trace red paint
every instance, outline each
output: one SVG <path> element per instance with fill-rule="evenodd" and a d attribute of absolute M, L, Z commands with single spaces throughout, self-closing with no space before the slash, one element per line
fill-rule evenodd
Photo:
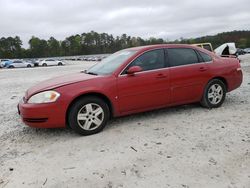
<path fill-rule="evenodd" d="M 98 75 L 98 76 L 79 73 L 60 77 L 43 82 L 29 89 L 24 97 L 26 101 L 33 95 L 39 92 L 47 90 L 54 90 L 62 94 L 56 102 L 47 104 L 27 104 L 26 102 L 20 102 L 18 106 L 22 118 L 25 124 L 34 127 L 48 128 L 65 127 L 67 111 L 73 100 L 80 96 L 90 94 L 98 94 L 106 97 L 110 102 L 112 106 L 112 112 L 114 117 L 165 107 L 196 102 L 200 101 L 205 87 L 208 82 L 215 77 L 219 77 L 226 80 L 228 91 L 232 91 L 240 86 L 242 82 L 242 72 L 240 68 L 239 60 L 234 58 L 221 58 L 210 52 L 203 49 L 187 45 L 155 45 L 151 46 L 137 47 L 138 51 L 135 55 L 123 63 L 113 74 L 104 76 Z M 123 69 L 135 58 L 146 51 L 160 48 L 190 48 L 202 51 L 210 55 L 214 60 L 210 63 L 203 63 L 174 67 L 166 67 L 162 69 L 142 72 L 137 72 L 133 74 L 124 75 L 120 75 Z M 42 122 L 27 122 L 26 119 L 42 119 Z"/>

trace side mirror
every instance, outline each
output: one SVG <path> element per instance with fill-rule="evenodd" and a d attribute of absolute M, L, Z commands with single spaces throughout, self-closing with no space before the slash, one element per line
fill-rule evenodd
<path fill-rule="evenodd" d="M 141 72 L 142 70 L 143 69 L 139 66 L 133 66 L 131 67 L 127 70 L 127 74 L 130 75 L 132 75 L 137 72 Z"/>

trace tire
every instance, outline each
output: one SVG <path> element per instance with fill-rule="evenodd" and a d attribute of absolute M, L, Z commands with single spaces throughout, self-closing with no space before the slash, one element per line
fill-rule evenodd
<path fill-rule="evenodd" d="M 60 61 L 58 64 L 58 66 L 62 66 L 63 65 Z"/>
<path fill-rule="evenodd" d="M 82 135 L 90 135 L 95 134 L 103 130 L 106 125 L 108 120 L 109 120 L 110 115 L 110 111 L 108 105 L 101 99 L 97 97 L 87 96 L 89 97 L 83 97 L 78 100 L 70 107 L 67 119 L 68 120 L 68 124 L 73 130 Z"/>
<path fill-rule="evenodd" d="M 48 65 L 45 63 L 43 63 L 42 66 L 46 67 Z"/>
<path fill-rule="evenodd" d="M 227 92 L 226 86 L 224 82 L 218 79 L 214 79 L 209 81 L 205 88 L 201 102 L 200 102 L 203 107 L 210 108 L 216 108 L 220 107 L 223 103 L 225 99 L 226 95 L 226 90 Z"/>
<path fill-rule="evenodd" d="M 7 68 L 15 68 L 13 67 L 15 66 L 11 65 Z"/>
<path fill-rule="evenodd" d="M 26 66 L 29 68 L 32 66 L 29 64 Z"/>

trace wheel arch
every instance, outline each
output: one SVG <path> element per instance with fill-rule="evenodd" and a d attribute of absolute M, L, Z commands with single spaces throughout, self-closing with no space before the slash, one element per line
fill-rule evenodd
<path fill-rule="evenodd" d="M 226 79 L 224 77 L 220 76 L 215 76 L 217 77 L 214 77 L 208 81 L 208 82 L 212 80 L 217 79 L 221 81 L 225 84 L 226 90 L 227 92 L 228 90 L 228 83 Z"/>
<path fill-rule="evenodd" d="M 68 106 L 66 112 L 65 120 L 67 125 L 68 123 L 68 117 L 69 111 L 71 107 L 75 102 L 81 98 L 89 96 L 94 96 L 100 98 L 106 102 L 109 108 L 110 112 L 110 117 L 113 117 L 113 111 L 114 113 L 113 105 L 110 99 L 105 95 L 101 93 L 95 92 L 88 92 L 90 93 L 85 93 L 78 96 L 73 99 Z"/>

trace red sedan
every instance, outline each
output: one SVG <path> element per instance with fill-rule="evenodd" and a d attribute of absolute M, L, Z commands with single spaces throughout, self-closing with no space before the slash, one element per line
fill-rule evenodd
<path fill-rule="evenodd" d="M 18 109 L 24 123 L 32 127 L 49 128 L 65 127 L 67 125 L 79 133 L 85 135 L 93 134 L 101 131 L 105 126 L 110 118 L 166 107 L 171 106 L 199 102 L 203 106 L 209 108 L 215 108 L 221 106 L 225 99 L 226 93 L 238 88 L 242 82 L 242 73 L 238 59 L 234 58 L 223 58 L 218 56 L 213 53 L 198 47 L 187 45 L 154 45 L 133 48 L 122 50 L 115 53 L 89 69 L 87 71 L 51 79 L 43 82 L 29 89 L 19 104 Z"/>

